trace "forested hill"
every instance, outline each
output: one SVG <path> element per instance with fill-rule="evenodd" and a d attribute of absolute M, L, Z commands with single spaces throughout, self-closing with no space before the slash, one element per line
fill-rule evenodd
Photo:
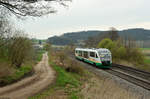
<path fill-rule="evenodd" d="M 77 43 L 84 40 L 88 39 L 90 37 L 97 36 L 97 35 L 101 36 L 103 33 L 107 33 L 109 31 L 95 31 L 89 30 L 91 31 L 82 31 L 76 32 L 64 33 L 64 34 L 60 36 L 56 36 L 48 38 L 48 42 L 52 43 L 50 44 L 59 45 L 66 45 L 72 43 Z M 140 40 L 144 41 L 146 40 L 150 40 L 150 30 L 146 30 L 141 28 L 137 28 L 135 29 L 130 29 L 119 31 L 118 32 L 120 36 L 124 38 L 128 37 L 135 40 Z"/>

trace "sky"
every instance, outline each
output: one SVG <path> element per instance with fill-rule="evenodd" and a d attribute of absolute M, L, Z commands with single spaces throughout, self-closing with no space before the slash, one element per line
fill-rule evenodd
<path fill-rule="evenodd" d="M 56 7 L 58 11 L 57 13 L 46 16 L 39 18 L 29 18 L 25 20 L 17 20 L 17 19 L 14 21 L 17 27 L 18 27 L 28 33 L 30 37 L 41 39 L 46 39 L 53 36 L 58 35 L 62 35 L 63 33 L 70 32 L 80 31 L 95 30 L 109 30 L 110 27 L 115 27 L 116 29 L 121 30 L 131 28 L 141 28 L 150 29 L 150 15 L 149 11 L 150 7 L 150 0 L 71 0 L 73 1 L 69 3 L 69 7 L 61 7 L 57 5 Z"/>

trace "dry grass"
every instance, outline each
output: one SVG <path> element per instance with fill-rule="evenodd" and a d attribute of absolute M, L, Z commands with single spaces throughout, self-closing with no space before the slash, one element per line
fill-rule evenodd
<path fill-rule="evenodd" d="M 3 77 L 8 76 L 12 74 L 13 74 L 14 70 L 15 71 L 8 63 L 3 62 L 1 63 L 0 64 L 0 78 Z"/>
<path fill-rule="evenodd" d="M 77 61 L 70 59 L 64 51 L 60 51 L 60 52 L 51 53 L 53 57 L 51 59 L 53 62 L 59 66 L 63 67 L 67 72 L 70 72 L 78 74 L 82 76 L 84 76 L 85 72 L 84 74 L 84 68 L 81 66 L 80 65 Z"/>
<path fill-rule="evenodd" d="M 150 54 L 150 50 L 143 50 L 141 51 L 145 54 Z"/>
<path fill-rule="evenodd" d="M 91 77 L 93 78 L 89 79 L 89 82 L 86 82 L 83 87 L 81 93 L 83 95 L 83 99 L 140 99 L 140 96 L 137 96 L 137 95 L 130 92 L 126 90 L 121 88 L 115 84 L 115 83 L 110 80 L 107 79 L 103 79 L 101 80 L 96 77 Z"/>
<path fill-rule="evenodd" d="M 63 91 L 65 90 L 58 90 L 52 93 L 52 94 L 46 97 L 47 98 L 43 97 L 44 98 L 41 97 L 41 99 L 45 98 L 44 99 L 68 99 L 68 95 Z"/>
<path fill-rule="evenodd" d="M 121 65 L 123 65 L 131 67 L 135 67 L 135 64 L 132 63 L 127 61 L 121 60 L 117 61 L 114 62 Z"/>

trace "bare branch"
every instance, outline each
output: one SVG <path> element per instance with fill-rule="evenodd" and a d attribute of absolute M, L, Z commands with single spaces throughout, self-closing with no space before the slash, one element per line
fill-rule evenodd
<path fill-rule="evenodd" d="M 55 13 L 57 10 L 52 6 L 54 3 L 58 3 L 63 6 L 68 6 L 65 3 L 65 2 L 70 1 L 72 0 L 0 0 L 0 6 L 7 9 L 15 15 L 20 16 L 28 16 L 39 17 L 45 15 L 47 15 L 51 13 Z"/>

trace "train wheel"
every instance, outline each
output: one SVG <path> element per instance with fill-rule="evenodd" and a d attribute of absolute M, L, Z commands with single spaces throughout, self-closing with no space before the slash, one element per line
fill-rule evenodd
<path fill-rule="evenodd" d="M 96 67 L 96 63 L 92 64 Z"/>
<path fill-rule="evenodd" d="M 81 60 L 84 62 L 84 59 Z"/>

